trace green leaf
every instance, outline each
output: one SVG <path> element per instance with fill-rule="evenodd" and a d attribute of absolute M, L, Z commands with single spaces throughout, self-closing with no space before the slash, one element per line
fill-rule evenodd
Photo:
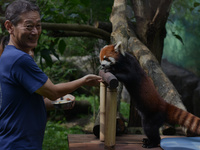
<path fill-rule="evenodd" d="M 55 46 L 58 42 L 58 39 L 53 40 L 51 41 L 49 50 L 59 61 L 59 56 L 56 51 Z"/>
<path fill-rule="evenodd" d="M 63 54 L 66 48 L 66 44 L 64 40 L 60 40 L 59 42 L 58 49 L 61 55 Z"/>
<path fill-rule="evenodd" d="M 52 59 L 50 55 L 50 51 L 47 49 L 43 49 L 41 52 L 41 57 L 45 59 L 47 65 L 51 67 L 53 63 Z"/>
<path fill-rule="evenodd" d="M 81 4 L 82 4 L 86 7 L 88 7 L 90 3 L 90 0 L 80 0 Z"/>
<path fill-rule="evenodd" d="M 194 7 L 196 7 L 200 6 L 200 3 L 196 2 L 194 3 Z"/>
<path fill-rule="evenodd" d="M 184 46 L 184 43 L 182 37 L 179 35 L 175 34 L 175 32 L 172 32 L 173 36 L 175 36 L 175 38 L 177 38 Z"/>

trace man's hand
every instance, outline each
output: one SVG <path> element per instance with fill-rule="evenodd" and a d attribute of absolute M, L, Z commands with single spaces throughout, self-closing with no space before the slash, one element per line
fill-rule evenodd
<path fill-rule="evenodd" d="M 89 74 L 83 77 L 85 84 L 85 85 L 94 86 L 98 86 L 100 82 L 104 81 L 102 79 L 102 77 L 92 74 Z"/>

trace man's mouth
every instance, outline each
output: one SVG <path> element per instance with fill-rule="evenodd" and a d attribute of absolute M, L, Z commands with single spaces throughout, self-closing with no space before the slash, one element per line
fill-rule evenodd
<path fill-rule="evenodd" d="M 38 38 L 29 38 L 27 39 L 33 43 L 36 43 L 38 40 Z"/>

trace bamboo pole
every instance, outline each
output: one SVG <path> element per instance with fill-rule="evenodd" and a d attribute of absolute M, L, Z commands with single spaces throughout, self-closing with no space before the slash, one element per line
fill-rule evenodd
<path fill-rule="evenodd" d="M 106 88 L 105 84 L 101 82 L 100 85 L 100 141 L 104 142 L 102 141 L 104 141 L 104 137 L 105 133 L 104 134 L 105 130 L 105 119 L 106 107 L 105 109 L 106 105 Z"/>
<path fill-rule="evenodd" d="M 101 134 L 100 137 L 101 142 L 103 139 L 105 142 L 105 149 L 109 149 L 110 150 L 115 148 L 116 130 L 116 125 L 117 107 L 117 91 L 118 81 L 116 77 L 112 74 L 109 72 L 105 72 L 102 70 L 100 70 L 99 75 L 101 76 L 105 83 L 101 83 L 100 92 L 100 134 Z M 103 100 L 105 97 L 105 101 Z M 102 108 L 101 106 L 102 104 Z M 105 110 L 105 114 L 104 112 Z M 104 122 L 105 120 L 105 124 Z"/>
<path fill-rule="evenodd" d="M 110 149 L 108 150 L 115 149 L 116 133 L 116 122 L 117 106 L 117 90 L 116 88 L 114 89 L 107 88 L 106 101 L 106 112 L 105 129 L 105 149 Z"/>

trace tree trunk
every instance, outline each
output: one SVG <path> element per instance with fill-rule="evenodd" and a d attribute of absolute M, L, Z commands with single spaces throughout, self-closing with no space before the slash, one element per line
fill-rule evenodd
<path fill-rule="evenodd" d="M 135 15 L 136 21 L 136 27 L 135 32 L 138 37 L 142 43 L 148 47 L 151 52 L 152 52 L 159 62 L 160 64 L 161 60 L 163 51 L 164 41 L 166 34 L 165 24 L 166 24 L 170 9 L 172 1 L 173 0 L 153 0 L 155 1 L 147 0 L 131 0 L 132 7 Z"/>
<path fill-rule="evenodd" d="M 133 2 L 135 8 L 134 13 L 136 16 L 138 22 L 136 23 L 137 29 L 136 27 L 136 31 L 131 24 L 127 19 L 126 12 L 126 0 L 115 0 L 114 3 L 110 20 L 112 22 L 113 30 L 111 34 L 111 43 L 115 43 L 122 40 L 122 48 L 126 51 L 132 52 L 138 60 L 141 66 L 145 71 L 149 77 L 153 80 L 155 86 L 162 98 L 166 101 L 182 109 L 186 110 L 183 104 L 177 91 L 162 70 L 157 59 L 147 47 L 151 47 L 153 52 L 157 56 L 160 61 L 163 47 L 164 36 L 161 36 L 165 30 L 165 25 L 169 11 L 171 1 L 168 1 L 168 5 L 164 2 L 168 0 L 161 0 L 161 3 L 156 7 L 155 5 L 150 5 L 151 3 L 149 0 L 143 1 L 137 0 Z M 149 36 L 148 32 L 151 28 L 150 27 L 151 23 L 160 30 L 155 30 L 150 34 L 154 35 L 150 41 Z M 165 3 L 167 9 L 160 10 Z M 132 119 L 134 114 L 130 114 L 130 119 Z M 161 16 L 165 16 L 164 21 Z M 155 1 L 152 1 L 152 3 L 157 3 Z M 157 44 L 159 48 L 155 48 Z M 147 3 L 150 6 L 147 7 Z M 152 14 L 148 14 L 149 11 Z M 144 43 L 140 42 L 144 40 Z"/>

